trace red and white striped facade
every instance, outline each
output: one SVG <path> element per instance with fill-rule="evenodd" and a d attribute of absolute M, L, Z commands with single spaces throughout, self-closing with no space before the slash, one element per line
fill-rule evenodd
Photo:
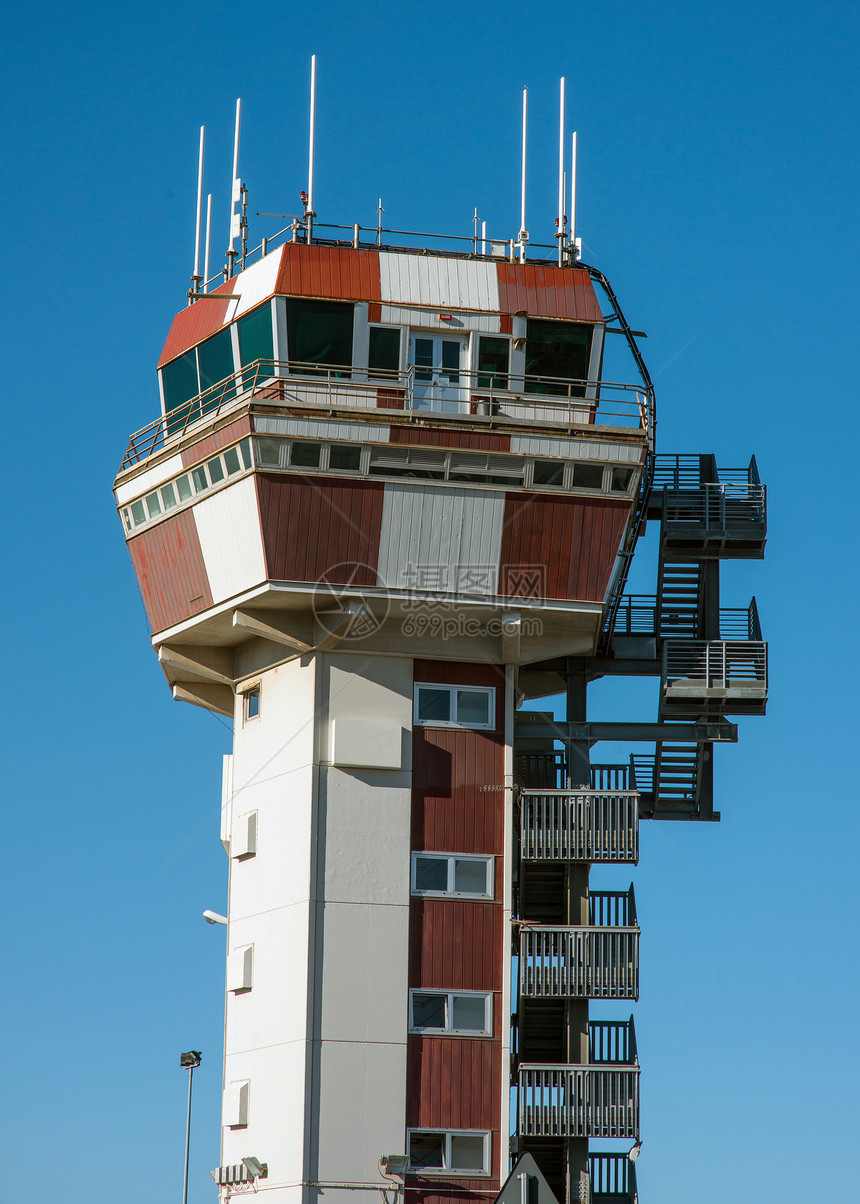
<path fill-rule="evenodd" d="M 344 1204 L 384 1186 L 377 1160 L 408 1151 L 411 1132 L 484 1138 L 486 1159 L 479 1171 L 409 1173 L 408 1204 L 492 1200 L 508 1174 L 510 1042 L 513 733 L 519 664 L 593 653 L 620 553 L 628 537 L 647 442 L 643 429 L 601 425 L 595 403 L 562 422 L 524 420 L 522 408 L 487 418 L 466 404 L 461 415 L 408 412 L 397 392 L 381 388 L 358 404 L 345 378 L 324 403 L 288 377 L 251 394 L 239 392 L 224 406 L 158 441 L 152 454 L 124 469 L 114 487 L 120 511 L 244 442 L 246 459 L 196 495 L 135 525 L 126 517 L 126 538 L 162 665 L 176 697 L 232 715 L 235 747 L 225 767 L 222 838 L 230 865 L 222 1165 L 253 1155 L 267 1164 L 271 1200 Z M 588 273 L 581 269 L 355 248 L 286 244 L 174 317 L 160 368 L 273 297 L 325 298 L 366 306 L 367 320 L 419 331 L 522 336 L 528 316 L 600 326 L 604 322 Z M 374 449 L 407 447 L 599 466 L 633 470 L 624 488 L 558 489 L 481 484 L 276 468 L 261 459 L 261 439 L 344 443 Z M 413 873 L 416 852 L 491 859 L 493 889 L 483 898 L 459 892 L 416 893 Z M 423 1032 L 410 1023 L 410 992 L 488 996 L 488 1032 Z M 416 685 L 489 690 L 492 722 L 485 726 L 417 721 Z M 356 628 L 339 621 L 338 610 L 373 620 Z"/>

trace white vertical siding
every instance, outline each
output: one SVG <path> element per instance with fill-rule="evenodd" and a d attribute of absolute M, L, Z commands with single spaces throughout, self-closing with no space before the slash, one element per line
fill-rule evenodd
<path fill-rule="evenodd" d="M 181 473 L 183 468 L 182 456 L 178 454 L 169 458 L 158 465 L 138 475 L 131 480 L 115 488 L 115 496 L 118 504 L 122 505 L 133 498 L 140 496 L 173 476 Z"/>
<path fill-rule="evenodd" d="M 394 588 L 441 589 L 446 592 L 493 594 L 497 592 L 505 494 L 477 489 L 439 489 L 435 487 L 396 483 L 385 485 L 380 540 L 378 583 Z"/>
<path fill-rule="evenodd" d="M 628 463 L 637 464 L 641 461 L 642 449 L 640 444 L 614 444 L 603 441 L 593 440 L 555 439 L 538 437 L 513 435 L 511 439 L 511 452 L 523 455 L 562 457 L 570 459 L 584 460 L 591 459 L 615 463 Z"/>
<path fill-rule="evenodd" d="M 381 307 L 381 322 L 385 324 L 432 329 L 453 333 L 471 331 L 487 334 L 496 334 L 500 332 L 501 323 L 499 314 L 458 311 L 451 322 L 440 319 L 436 311 L 384 304 Z"/>
<path fill-rule="evenodd" d="M 283 248 L 278 249 L 252 265 L 233 279 L 229 291 L 240 296 L 240 301 L 230 301 L 225 319 L 226 324 L 241 315 L 272 295 L 274 291 Z"/>
<path fill-rule="evenodd" d="M 260 522 L 254 478 L 246 478 L 195 505 L 193 510 L 199 539 L 215 604 L 263 581 L 265 573 Z"/>
<path fill-rule="evenodd" d="M 380 252 L 380 275 L 381 297 L 383 303 L 491 311 L 499 311 L 498 277 L 495 263 L 479 261 L 426 257 L 388 252 Z"/>

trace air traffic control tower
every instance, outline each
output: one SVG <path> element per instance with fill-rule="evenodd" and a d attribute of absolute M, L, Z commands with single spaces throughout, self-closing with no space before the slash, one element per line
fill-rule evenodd
<path fill-rule="evenodd" d="M 172 323 L 158 365 L 161 413 L 131 438 L 113 489 L 160 663 L 174 697 L 231 718 L 234 752 L 225 758 L 221 838 L 230 877 L 221 1164 L 213 1173 L 223 1200 L 265 1189 L 270 1204 L 352 1204 L 387 1187 L 412 1204 L 491 1204 L 520 1153 L 531 1153 L 560 1203 L 628 1204 L 638 1198 L 631 1149 L 640 1139 L 639 1062 L 633 1021 L 601 1018 L 605 1002 L 638 1000 L 639 919 L 628 872 L 638 863 L 638 818 L 714 821 L 713 749 L 738 738 L 734 716 L 764 713 L 768 666 L 755 605 L 723 609 L 718 580 L 722 560 L 763 556 L 767 507 L 755 465 L 727 470 L 711 456 L 656 453 L 654 391 L 635 338 L 603 273 L 580 262 L 574 241 L 543 249 L 520 243 L 406 241 L 376 230 L 322 228 L 308 217 L 232 263 L 211 292 L 198 285 Z M 602 676 L 648 676 L 659 680 L 659 707 L 651 722 L 590 722 L 587 687 Z M 660 529 L 653 595 L 626 595 L 627 570 L 647 522 Z M 630 380 L 603 380 L 604 345 L 629 349 Z M 615 890 L 590 890 L 591 865 L 615 867 Z M 630 746 L 623 763 L 600 761 L 600 741 Z M 564 718 L 522 705 L 563 694 Z"/>

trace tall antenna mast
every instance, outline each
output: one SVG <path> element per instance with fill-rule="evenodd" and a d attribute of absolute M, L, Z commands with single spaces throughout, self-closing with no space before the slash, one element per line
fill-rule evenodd
<path fill-rule="evenodd" d="M 210 193 L 207 198 L 206 230 L 205 239 L 204 272 L 203 291 L 208 293 L 208 285 L 210 269 L 211 224 L 212 214 L 212 194 Z"/>
<path fill-rule="evenodd" d="M 309 245 L 312 240 L 314 212 L 314 169 L 315 135 L 316 81 L 316 56 L 312 55 L 311 62 L 310 109 L 308 184 L 307 214 L 307 239 Z"/>
<path fill-rule="evenodd" d="M 520 253 L 521 261 L 525 260 L 525 245 L 528 240 L 528 232 L 526 228 L 526 172 L 527 150 L 527 123 L 528 89 L 526 85 L 523 89 L 522 114 L 522 148 L 521 171 L 521 220 L 518 238 L 520 245 Z"/>
<path fill-rule="evenodd" d="M 228 278 L 232 278 L 235 255 L 234 243 L 241 231 L 241 216 L 236 211 L 236 204 L 241 201 L 241 183 L 238 176 L 238 167 L 242 99 L 237 97 L 235 124 L 232 183 L 230 214 L 230 222 L 229 241 L 227 254 L 228 262 Z"/>
<path fill-rule="evenodd" d="M 200 131 L 196 215 L 194 268 L 191 280 L 191 293 L 199 293 L 201 281 L 200 270 L 200 255 L 204 161 L 205 133 L 205 126 L 201 126 Z"/>
<path fill-rule="evenodd" d="M 558 264 L 562 267 L 564 260 L 565 228 L 564 202 L 565 198 L 565 149 L 564 145 L 565 123 L 565 77 L 561 77 L 560 82 L 559 140 L 558 193 L 558 215 L 556 225 L 556 238 L 558 242 Z"/>
<path fill-rule="evenodd" d="M 576 237 L 576 209 L 577 199 L 576 195 L 577 185 L 577 133 L 573 131 L 572 138 L 571 184 L 570 225 L 570 243 L 573 260 L 580 259 L 580 246 Z"/>

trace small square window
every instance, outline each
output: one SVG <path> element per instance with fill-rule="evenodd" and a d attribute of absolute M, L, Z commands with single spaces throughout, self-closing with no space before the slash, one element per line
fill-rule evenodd
<path fill-rule="evenodd" d="M 360 467 L 361 459 L 361 447 L 354 445 L 331 444 L 329 451 L 329 468 L 335 470 L 357 471 Z"/>
<path fill-rule="evenodd" d="M 410 1167 L 417 1169 L 445 1169 L 445 1133 L 411 1133 L 409 1140 L 409 1159 Z"/>
<path fill-rule="evenodd" d="M 131 508 L 131 512 L 135 525 L 139 525 L 147 521 L 143 501 L 139 500 L 132 503 Z"/>
<path fill-rule="evenodd" d="M 161 488 L 161 498 L 164 510 L 167 510 L 174 507 L 177 503 L 176 495 L 173 484 L 168 484 Z"/>
<path fill-rule="evenodd" d="M 580 464 L 574 464 L 573 475 L 573 487 L 578 488 L 602 489 L 603 469 L 601 465 Z"/>
<path fill-rule="evenodd" d="M 256 441 L 256 448 L 259 463 L 261 467 L 279 467 L 281 462 L 281 450 L 283 445 L 282 441 L 274 438 L 258 437 Z"/>
<path fill-rule="evenodd" d="M 224 462 L 228 476 L 234 474 L 240 471 L 240 465 L 238 449 L 235 446 L 227 450 L 224 454 Z"/>
<path fill-rule="evenodd" d="M 465 894 L 486 895 L 488 891 L 488 862 L 484 859 L 454 858 L 454 880 L 453 885 L 454 893 Z"/>
<path fill-rule="evenodd" d="M 490 702 L 490 696 L 488 691 L 458 689 L 456 693 L 456 721 L 462 725 L 488 727 L 490 718 L 489 712 Z"/>
<path fill-rule="evenodd" d="M 534 485 L 555 486 L 562 486 L 563 482 L 564 468 L 563 462 L 557 461 L 535 460 L 533 466 L 533 481 Z"/>
<path fill-rule="evenodd" d="M 293 442 L 291 449 L 290 462 L 295 467 L 313 467 L 318 468 L 320 465 L 321 445 L 317 443 L 299 442 Z"/>
<path fill-rule="evenodd" d="M 487 997 L 483 995 L 453 994 L 451 1001 L 451 1010 L 450 1027 L 456 1031 L 480 1033 L 485 1033 L 487 1028 Z"/>
<path fill-rule="evenodd" d="M 490 995 L 486 993 L 468 992 L 412 990 L 410 994 L 410 1030 L 435 1035 L 451 1033 L 478 1035 L 489 1035 L 488 1018 L 490 1014 Z"/>
<path fill-rule="evenodd" d="M 200 492 L 204 491 L 208 488 L 209 483 L 204 466 L 193 469 L 192 476 L 196 492 Z"/>
<path fill-rule="evenodd" d="M 632 469 L 628 468 L 614 467 L 611 473 L 611 490 L 621 492 L 627 492 L 633 474 Z"/>
<path fill-rule="evenodd" d="M 414 886 L 416 893 L 433 892 L 446 893 L 448 888 L 448 857 L 426 857 L 416 856 L 415 861 Z"/>
<path fill-rule="evenodd" d="M 259 686 L 255 686 L 243 692 L 243 717 L 245 721 L 256 719 L 260 714 L 260 699 L 261 691 Z"/>
<path fill-rule="evenodd" d="M 225 475 L 223 465 L 220 457 L 216 457 L 207 462 L 207 466 L 212 483 L 214 484 L 223 480 Z"/>
<path fill-rule="evenodd" d="M 451 689 L 428 687 L 419 687 L 417 695 L 417 718 L 421 723 L 444 722 L 451 721 Z"/>
<path fill-rule="evenodd" d="M 176 480 L 177 489 L 180 501 L 185 501 L 192 497 L 193 492 L 189 478 L 186 474 Z"/>
<path fill-rule="evenodd" d="M 451 1136 L 451 1157 L 450 1166 L 452 1170 L 473 1170 L 481 1173 L 485 1168 L 485 1138 L 481 1135 L 456 1134 Z"/>
<path fill-rule="evenodd" d="M 412 1027 L 418 1029 L 433 1029 L 444 1030 L 447 1026 L 447 994 L 426 994 L 415 992 L 412 997 Z"/>

